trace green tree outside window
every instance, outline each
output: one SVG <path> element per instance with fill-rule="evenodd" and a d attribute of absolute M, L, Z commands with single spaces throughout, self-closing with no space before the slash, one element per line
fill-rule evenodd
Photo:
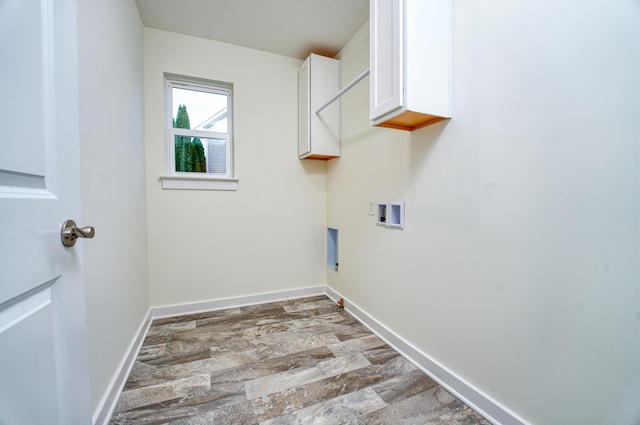
<path fill-rule="evenodd" d="M 175 170 L 179 172 L 206 172 L 206 159 L 203 144 L 199 138 L 192 138 L 188 136 L 175 136 Z M 190 129 L 190 125 L 189 116 L 185 105 L 179 105 L 177 115 L 173 122 L 173 128 L 181 128 Z"/>

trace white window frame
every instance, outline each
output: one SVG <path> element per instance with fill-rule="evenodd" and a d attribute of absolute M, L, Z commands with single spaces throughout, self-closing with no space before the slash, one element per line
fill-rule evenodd
<path fill-rule="evenodd" d="M 234 173 L 233 104 L 233 84 L 171 74 L 165 74 L 165 120 L 165 164 L 166 174 L 160 177 L 163 189 L 229 190 L 237 190 L 238 180 Z M 227 113 L 228 133 L 223 133 L 177 128 L 173 128 L 173 103 L 172 88 L 178 88 L 228 95 Z M 206 139 L 226 139 L 226 174 L 191 172 L 175 172 L 175 135 L 181 135 Z"/>

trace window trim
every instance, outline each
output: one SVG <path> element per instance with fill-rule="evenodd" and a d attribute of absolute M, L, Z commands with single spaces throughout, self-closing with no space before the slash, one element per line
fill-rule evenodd
<path fill-rule="evenodd" d="M 160 176 L 161 185 L 163 189 L 225 190 L 237 190 L 239 180 L 235 174 L 234 160 L 233 113 L 233 84 L 224 82 L 218 81 L 165 73 L 164 80 L 165 114 L 164 118 L 165 134 L 165 174 Z M 228 125 L 228 132 L 224 133 L 187 129 L 173 128 L 173 105 L 172 92 L 173 88 L 202 91 L 217 94 L 228 95 L 227 115 Z M 213 173 L 179 172 L 175 171 L 175 148 L 174 139 L 175 135 L 182 135 L 207 139 L 226 139 L 226 174 Z"/>
<path fill-rule="evenodd" d="M 208 176 L 204 173 L 179 173 L 183 175 L 166 175 L 160 176 L 160 179 L 163 189 L 176 189 L 209 190 L 225 190 L 232 191 L 237 190 L 239 179 L 237 178 L 225 178 L 212 176 Z M 187 174 L 198 174 L 198 176 L 190 176 Z"/>

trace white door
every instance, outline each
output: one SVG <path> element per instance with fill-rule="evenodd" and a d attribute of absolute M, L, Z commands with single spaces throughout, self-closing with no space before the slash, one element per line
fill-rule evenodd
<path fill-rule="evenodd" d="M 0 425 L 60 424 L 91 424 L 85 305 L 79 245 L 93 241 L 80 241 L 74 248 L 64 248 L 60 240 L 60 226 L 65 219 L 73 219 L 80 223 L 77 70 L 76 0 L 0 0 L 0 167 Z"/>

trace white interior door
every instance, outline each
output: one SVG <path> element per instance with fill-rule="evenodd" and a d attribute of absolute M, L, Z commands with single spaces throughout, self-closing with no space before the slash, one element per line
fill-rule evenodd
<path fill-rule="evenodd" d="M 79 246 L 65 249 L 60 240 L 60 226 L 65 219 L 80 220 L 77 76 L 77 43 L 76 0 L 0 0 L 0 184 L 0 424 L 89 424 L 91 420 L 88 369 L 85 303 Z"/>

